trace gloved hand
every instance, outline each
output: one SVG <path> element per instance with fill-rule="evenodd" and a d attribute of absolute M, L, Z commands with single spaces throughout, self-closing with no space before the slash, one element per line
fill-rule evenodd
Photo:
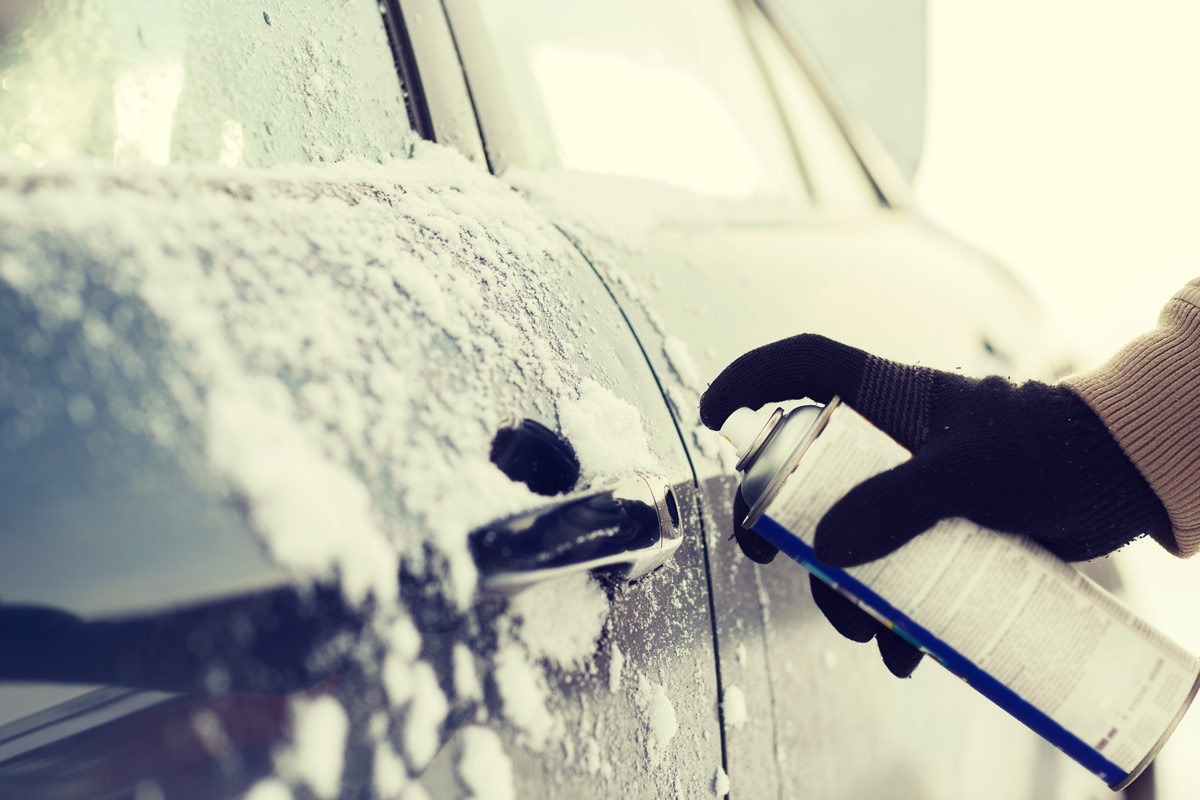
<path fill-rule="evenodd" d="M 701 418 L 706 426 L 717 430 L 735 408 L 804 397 L 823 403 L 837 395 L 915 455 L 911 460 L 862 482 L 832 507 L 817 526 L 813 546 L 818 559 L 834 567 L 852 567 L 889 554 L 945 517 L 964 517 L 993 530 L 1030 536 L 1067 561 L 1085 560 L 1111 552 L 1144 533 L 1169 534 L 1172 526 L 1161 502 L 1091 409 L 1068 389 L 1035 382 L 1014 385 L 1002 378 L 970 379 L 955 374 L 890 362 L 818 335 L 804 334 L 761 347 L 738 358 L 715 379 L 701 399 Z M 811 582 L 814 600 L 840 633 L 859 642 L 876 638 L 886 666 L 899 677 L 908 677 L 919 662 L 921 654 L 814 577 Z M 765 564 L 774 557 L 773 547 L 749 530 L 735 530 L 735 537 L 746 556 Z M 735 527 L 747 515 L 739 494 L 735 507 Z"/>

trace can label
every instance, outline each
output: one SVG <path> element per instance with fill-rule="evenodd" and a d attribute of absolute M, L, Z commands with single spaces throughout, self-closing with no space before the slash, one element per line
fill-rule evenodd
<path fill-rule="evenodd" d="M 826 567 L 817 561 L 810 546 L 817 523 L 833 504 L 858 483 L 911 457 L 909 453 L 847 405 L 838 405 L 753 528 L 798 562 L 946 667 L 1116 789 L 1125 786 L 1149 763 L 1187 708 L 1200 679 L 1200 661 L 1130 611 L 1097 584 L 1028 538 L 997 533 L 963 519 L 946 519 L 885 558 L 845 570 Z"/>

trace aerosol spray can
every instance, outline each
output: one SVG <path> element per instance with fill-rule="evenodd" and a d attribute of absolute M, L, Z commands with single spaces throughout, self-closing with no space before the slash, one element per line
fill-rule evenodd
<path fill-rule="evenodd" d="M 836 397 L 825 406 L 799 406 L 789 414 L 737 409 L 720 431 L 738 450 L 743 496 L 751 508 L 746 525 L 1096 775 L 1116 791 L 1125 787 L 1152 761 L 1182 717 L 1200 685 L 1200 660 L 1137 616 L 1098 585 L 1030 539 L 993 532 L 964 519 L 944 520 L 885 558 L 844 570 L 821 565 L 811 546 L 816 525 L 828 509 L 855 485 L 910 458 L 910 453 Z"/>

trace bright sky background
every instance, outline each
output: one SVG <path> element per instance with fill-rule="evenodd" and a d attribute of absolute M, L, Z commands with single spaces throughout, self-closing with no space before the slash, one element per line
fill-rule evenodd
<path fill-rule="evenodd" d="M 918 196 L 933 218 L 1004 259 L 1026 277 L 1070 327 L 1093 349 L 1105 354 L 1153 323 L 1157 310 L 1176 288 L 1200 272 L 1200 240 L 1193 233 L 1200 218 L 1200 46 L 1200 5 L 1184 0 L 1150 0 L 1137 4 L 1064 0 L 1048 3 L 1019 0 L 1001 4 L 971 0 L 930 0 L 930 95 L 925 157 L 917 179 Z"/>
<path fill-rule="evenodd" d="M 1200 273 L 1200 144 L 1200 5 L 1186 0 L 1150 0 L 1137 4 L 1075 0 L 992 2 L 980 0 L 929 0 L 929 104 L 925 155 L 916 180 L 917 197 L 932 219 L 1004 260 L 1028 282 L 1079 341 L 1085 360 L 1101 361 L 1131 337 L 1153 326 L 1159 308 L 1179 286 Z M 1152 543 L 1139 543 L 1120 556 L 1135 609 L 1200 654 L 1200 560 L 1174 561 Z M 1191 710 L 1158 762 L 1160 799 L 1200 797 L 1200 768 L 1193 759 L 1200 750 L 1200 709 Z"/>

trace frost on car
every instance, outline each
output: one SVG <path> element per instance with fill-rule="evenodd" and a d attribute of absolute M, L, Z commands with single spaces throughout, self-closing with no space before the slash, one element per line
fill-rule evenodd
<path fill-rule="evenodd" d="M 826 625 L 793 572 L 757 569 L 729 548 L 729 458 L 695 414 L 704 379 L 740 350 L 806 326 L 906 355 L 973 365 L 1044 338 L 1028 299 L 1002 272 L 885 200 L 878 183 L 756 6 L 712 0 L 646 16 L 643 4 L 482 6 L 457 0 L 225 3 L 214 0 L 46 0 L 0 16 L 0 555 L 0 794 L 18 796 L 345 797 L 797 794 L 950 797 L 1008 790 L 993 772 L 1035 760 L 921 674 L 903 692 Z M 480 591 L 471 534 L 517 523 L 649 472 L 673 490 L 680 546 L 655 572 L 633 583 L 576 573 L 508 597 Z M 572 466 L 545 485 L 505 459 L 516 431 L 543 431 L 547 450 Z M 940 328 L 912 325 L 945 297 L 954 301 Z M 687 130 L 654 93 L 677 87 Z M 623 112 L 634 95 L 651 127 Z M 701 171 L 725 150 L 742 160 Z"/>
<path fill-rule="evenodd" d="M 609 294 L 569 242 L 515 193 L 457 155 L 415 137 L 377 3 L 226 5 L 205 0 L 165 3 L 68 1 L 13 4 L 0 19 L 0 137 L 6 157 L 0 192 L 0 793 L 28 796 L 402 795 L 420 788 L 509 793 L 548 785 L 685 787 L 703 793 L 720 767 L 711 636 L 695 537 L 652 583 L 604 587 L 586 575 L 531 590 L 513 603 L 476 598 L 466 534 L 475 526 L 550 502 L 509 478 L 487 458 L 495 436 L 514 420 L 533 420 L 569 438 L 580 463 L 579 488 L 646 470 L 687 482 L 687 462 L 656 383 Z"/>
<path fill-rule="evenodd" d="M 625 470 L 660 469 L 674 431 L 649 429 L 637 410 L 612 392 L 637 392 L 614 355 L 593 343 L 619 335 L 598 293 L 554 229 L 537 220 L 521 199 L 454 155 L 422 144 L 413 160 L 386 168 L 278 169 L 249 174 L 189 168 L 134 174 L 106 169 L 5 172 L 0 193 L 0 276 L 3 280 L 3 462 L 4 602 L 12 624 L 42 625 L 37 615 L 63 611 L 101 646 L 104 621 L 274 592 L 280 586 L 335 586 L 339 599 L 302 591 L 297 601 L 360 622 L 305 656 L 312 683 L 328 678 L 357 683 L 349 704 L 372 717 L 349 733 L 377 738 L 376 780 L 397 782 L 409 772 L 393 768 L 400 755 L 414 772 L 424 768 L 439 748 L 448 713 L 463 722 L 483 713 L 481 685 L 492 687 L 501 718 L 518 729 L 532 748 L 575 745 L 592 773 L 609 761 L 607 738 L 573 732 L 547 707 L 570 701 L 549 697 L 543 663 L 587 672 L 609 609 L 604 590 L 586 577 L 519 599 L 507 624 L 481 630 L 471 608 L 476 575 L 466 548 L 468 530 L 544 501 L 488 462 L 489 443 L 508 416 L 563 422 L 588 482 Z M 172 692 L 301 690 L 312 685 L 238 682 L 246 665 L 221 661 L 236 651 L 186 642 L 169 657 L 195 660 L 185 680 L 148 675 L 141 686 Z M 424 646 L 400 599 L 402 557 L 412 590 L 434 591 L 444 620 L 461 627 Z M 313 760 L 276 753 L 283 780 L 337 786 L 337 780 L 307 774 Z M 663 687 L 641 674 L 636 695 L 652 721 L 662 715 Z M 193 716 L 218 751 L 236 753 L 215 717 Z M 296 748 L 314 747 L 306 720 L 338 718 L 300 706 Z M 341 752 L 347 724 L 311 724 L 327 732 L 323 748 Z M 66 672 L 96 684 L 123 678 L 82 664 Z M 675 731 L 657 723 L 648 728 L 660 759 Z M 269 636 L 243 615 L 244 637 Z M 22 652 L 6 651 L 11 670 L 21 665 Z M 493 650 L 495 670 L 475 659 Z M 602 713 L 575 708 L 599 726 Z M 471 636 L 496 637 L 486 647 Z"/>

